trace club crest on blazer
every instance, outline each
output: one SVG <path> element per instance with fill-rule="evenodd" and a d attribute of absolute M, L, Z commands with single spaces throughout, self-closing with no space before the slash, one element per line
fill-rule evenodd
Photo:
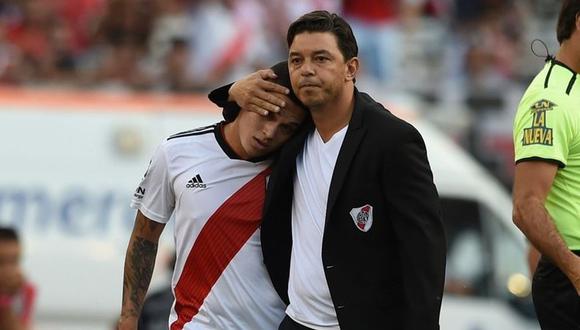
<path fill-rule="evenodd" d="M 373 221 L 373 207 L 367 203 L 366 205 L 356 208 L 351 209 L 350 214 L 353 220 L 356 227 L 363 232 L 367 232 L 371 228 Z"/>

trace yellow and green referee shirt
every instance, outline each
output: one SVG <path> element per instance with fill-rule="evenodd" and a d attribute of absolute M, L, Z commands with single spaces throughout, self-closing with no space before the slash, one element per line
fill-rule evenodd
<path fill-rule="evenodd" d="M 550 60 L 534 79 L 528 88 L 519 104 L 515 118 L 513 133 L 516 163 L 533 160 L 552 162 L 558 164 L 559 168 L 547 198 L 545 206 L 568 247 L 572 250 L 580 250 L 580 75 L 562 63 L 556 60 Z"/>

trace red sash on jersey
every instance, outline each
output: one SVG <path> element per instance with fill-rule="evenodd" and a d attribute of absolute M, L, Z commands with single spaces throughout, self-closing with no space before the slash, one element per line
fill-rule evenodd
<path fill-rule="evenodd" d="M 176 299 L 175 308 L 178 318 L 171 326 L 171 330 L 179 330 L 197 314 L 206 297 L 225 269 L 233 258 L 261 224 L 262 211 L 265 198 L 266 178 L 271 172 L 271 168 L 267 168 L 247 183 L 222 204 L 208 220 L 199 234 L 187 258 L 181 275 L 174 291 Z"/>

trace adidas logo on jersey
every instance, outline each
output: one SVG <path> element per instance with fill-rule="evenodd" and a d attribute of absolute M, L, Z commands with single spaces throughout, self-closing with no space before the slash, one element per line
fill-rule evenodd
<path fill-rule="evenodd" d="M 206 188 L 207 186 L 203 181 L 200 175 L 198 174 L 191 179 L 190 179 L 186 185 L 186 188 Z"/>

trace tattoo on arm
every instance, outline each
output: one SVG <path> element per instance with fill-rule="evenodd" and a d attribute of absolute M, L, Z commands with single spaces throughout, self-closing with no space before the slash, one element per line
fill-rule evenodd
<path fill-rule="evenodd" d="M 132 240 L 128 249 L 123 284 L 123 315 L 129 317 L 135 317 L 139 316 L 151 278 L 155 262 L 158 244 L 143 238 L 135 236 Z"/>

